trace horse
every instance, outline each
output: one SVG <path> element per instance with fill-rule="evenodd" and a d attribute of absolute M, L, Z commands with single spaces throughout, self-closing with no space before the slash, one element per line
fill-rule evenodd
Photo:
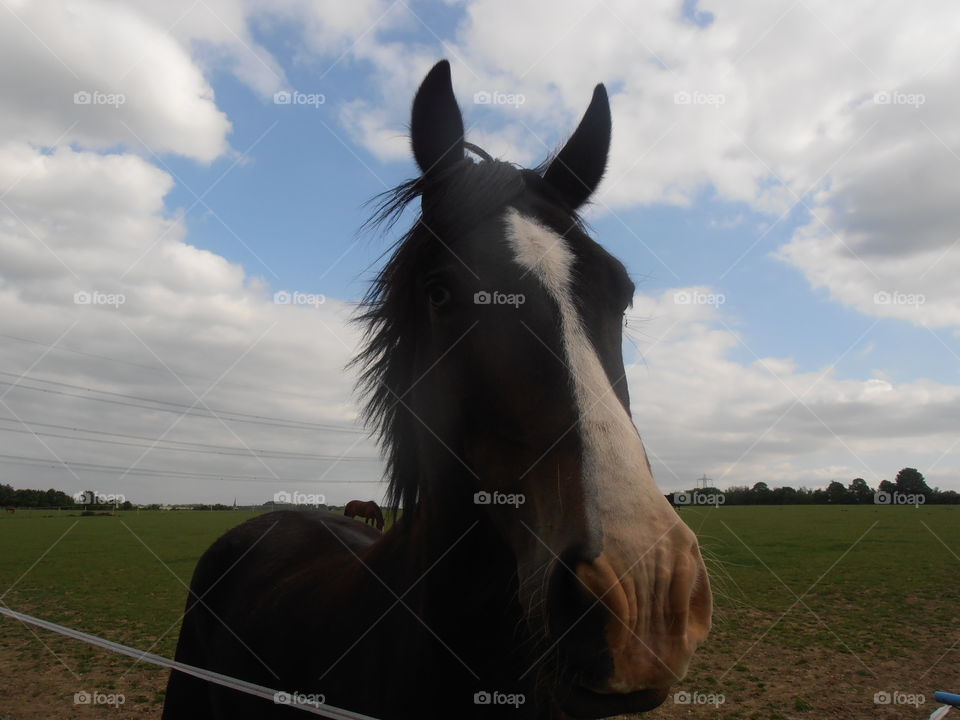
<path fill-rule="evenodd" d="M 381 195 L 369 222 L 387 232 L 407 206 L 419 202 L 419 215 L 391 249 L 355 317 L 365 330 L 355 364 L 366 420 L 377 431 L 385 454 L 389 507 L 403 510 L 386 534 L 334 513 L 279 511 L 258 516 L 229 531 L 204 552 L 194 571 L 175 657 L 183 662 L 383 720 L 398 718 L 595 718 L 650 710 L 664 701 L 711 629 L 711 587 L 696 537 L 658 490 L 632 414 L 622 355 L 622 320 L 636 290 L 623 264 L 592 239 L 579 214 L 605 173 L 611 134 L 610 99 L 599 84 L 577 128 L 551 161 L 530 170 L 496 159 L 467 140 L 447 61 L 428 71 L 413 100 L 409 135 L 420 175 Z M 224 688 L 174 670 L 169 678 L 163 715 L 166 720 L 292 718 L 303 711 Z"/>
<path fill-rule="evenodd" d="M 9 513 L 14 514 L 16 511 L 16 507 L 12 506 L 7 506 L 5 509 L 7 513 Z"/>
<path fill-rule="evenodd" d="M 354 500 L 347 503 L 344 509 L 344 516 L 348 518 L 353 518 L 358 516 L 363 519 L 365 524 L 369 523 L 375 524 L 378 530 L 382 531 L 385 523 L 380 507 L 373 501 L 364 501 Z"/>

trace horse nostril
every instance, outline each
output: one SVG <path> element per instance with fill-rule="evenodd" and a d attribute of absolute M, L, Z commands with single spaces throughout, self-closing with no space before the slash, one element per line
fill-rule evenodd
<path fill-rule="evenodd" d="M 551 642 L 556 643 L 559 665 L 566 679 L 575 678 L 578 685 L 599 687 L 611 673 L 612 667 L 605 634 L 610 617 L 601 592 L 591 584 L 582 581 L 583 568 L 592 566 L 594 562 L 572 553 L 556 564 L 551 574 L 547 599 L 547 621 Z"/>
<path fill-rule="evenodd" d="M 646 562 L 620 558 L 603 553 L 591 559 L 576 555 L 567 557 L 552 570 L 547 606 L 550 634 L 558 649 L 558 660 L 564 681 L 604 693 L 626 693 L 669 686 L 683 677 L 693 652 L 709 633 L 712 604 L 709 579 L 697 548 L 678 542 L 683 548 L 674 547 L 650 554 Z"/>
<path fill-rule="evenodd" d="M 588 612 L 593 600 L 577 576 L 576 569 L 582 561 L 574 557 L 569 557 L 560 560 L 553 568 L 548 591 L 548 604 L 551 633 L 557 637 L 570 630 L 570 628 L 584 612 Z"/>

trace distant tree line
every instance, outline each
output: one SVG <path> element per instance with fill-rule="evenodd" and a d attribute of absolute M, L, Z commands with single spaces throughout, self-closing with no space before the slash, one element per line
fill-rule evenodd
<path fill-rule="evenodd" d="M 924 477 L 916 468 L 903 468 L 898 472 L 894 481 L 883 480 L 874 489 L 862 478 L 855 478 L 847 485 L 834 480 L 824 489 L 793 488 L 789 486 L 770 488 L 766 482 L 757 482 L 752 487 L 733 486 L 725 490 L 709 487 L 668 494 L 667 498 L 671 503 L 681 506 L 685 504 L 702 505 L 721 504 L 725 505 L 858 504 L 914 504 L 915 498 L 922 497 L 921 504 L 960 504 L 960 494 L 952 490 L 943 491 L 928 486 Z M 59 490 L 15 489 L 7 484 L 0 484 L 0 507 L 13 506 L 20 508 L 45 507 L 73 507 L 78 504 L 74 498 Z M 219 504 L 192 504 L 191 509 L 220 511 L 231 510 L 231 506 Z M 259 507 L 269 510 L 287 507 L 270 501 Z M 148 510 L 161 510 L 159 503 L 143 506 Z M 128 500 L 119 507 L 126 510 L 134 507 Z"/>
<path fill-rule="evenodd" d="M 751 487 L 743 486 L 734 486 L 724 490 L 711 487 L 694 489 L 681 493 L 671 493 L 666 496 L 673 504 L 682 506 L 686 504 L 707 505 L 715 504 L 734 505 L 845 504 L 914 504 L 915 498 L 922 497 L 918 502 L 924 504 L 960 504 L 960 494 L 952 490 L 943 491 L 928 486 L 923 475 L 915 468 L 904 468 L 898 472 L 894 481 L 882 480 L 876 488 L 872 488 L 863 478 L 855 478 L 846 486 L 838 481 L 833 481 L 824 489 L 793 488 L 788 486 L 770 488 L 766 482 L 758 482 Z"/>
<path fill-rule="evenodd" d="M 80 504 L 74 497 L 60 490 L 15 489 L 7 484 L 0 484 L 0 507 L 14 506 L 18 508 L 41 508 L 74 507 Z M 113 508 L 113 503 L 101 503 L 87 506 L 92 509 L 102 509 Z M 125 501 L 118 506 L 125 510 L 133 509 L 133 505 L 129 501 Z"/>
<path fill-rule="evenodd" d="M 46 490 L 26 489 L 15 489 L 11 486 L 6 484 L 0 484 L 0 506 L 13 506 L 25 508 L 30 507 L 60 507 L 73 506 L 77 504 L 73 498 L 62 491 L 53 489 Z"/>

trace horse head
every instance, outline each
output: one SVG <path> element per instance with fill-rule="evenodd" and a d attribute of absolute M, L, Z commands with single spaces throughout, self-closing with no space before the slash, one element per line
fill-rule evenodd
<path fill-rule="evenodd" d="M 400 524 L 413 523 L 433 503 L 483 524 L 511 550 L 525 629 L 551 673 L 554 698 L 567 713 L 583 718 L 647 710 L 665 700 L 669 687 L 684 676 L 693 653 L 710 631 L 712 602 L 709 581 L 696 538 L 656 486 L 641 438 L 633 422 L 621 348 L 623 318 L 636 290 L 622 263 L 592 239 L 578 213 L 594 192 L 605 171 L 611 135 L 611 115 L 606 89 L 599 84 L 579 125 L 562 149 L 538 170 L 522 169 L 481 154 L 480 162 L 468 157 L 462 116 L 452 88 L 449 64 L 442 61 L 429 72 L 414 98 L 411 126 L 413 156 L 422 173 L 385 200 L 387 214 L 419 198 L 421 214 L 381 273 L 367 301 L 368 347 L 361 357 L 369 400 L 367 413 L 381 425 L 389 455 L 392 502 L 405 508 Z"/>

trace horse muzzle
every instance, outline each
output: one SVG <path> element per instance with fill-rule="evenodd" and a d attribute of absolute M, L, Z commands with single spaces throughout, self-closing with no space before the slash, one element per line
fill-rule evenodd
<path fill-rule="evenodd" d="M 609 547 L 592 559 L 569 557 L 555 567 L 548 604 L 551 632 L 558 644 L 562 691 L 557 698 L 565 712 L 574 717 L 595 717 L 650 710 L 665 701 L 670 686 L 681 680 L 696 649 L 706 638 L 711 624 L 712 600 L 707 573 L 692 531 L 680 524 L 669 539 L 634 559 Z"/>

